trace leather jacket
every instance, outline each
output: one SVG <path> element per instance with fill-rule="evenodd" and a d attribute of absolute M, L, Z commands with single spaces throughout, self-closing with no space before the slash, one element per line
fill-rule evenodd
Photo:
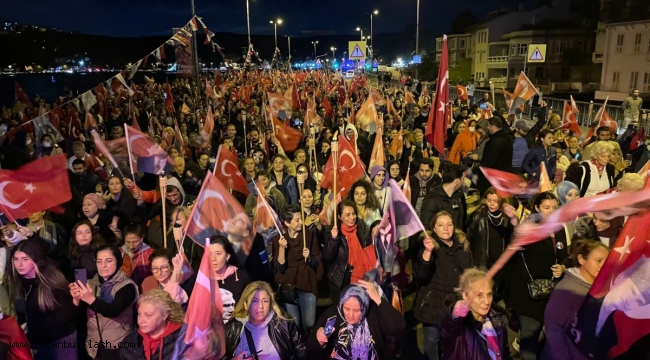
<path fill-rule="evenodd" d="M 324 231 L 325 244 L 323 250 L 323 258 L 331 262 L 327 271 L 327 276 L 330 281 L 339 288 L 343 286 L 347 278 L 349 282 L 349 279 L 353 268 L 348 264 L 349 250 L 348 241 L 339 229 L 339 234 L 337 238 L 333 239 L 330 231 Z M 357 221 L 357 237 L 364 248 L 372 244 L 372 240 L 369 228 L 364 222 L 359 219 Z"/>
<path fill-rule="evenodd" d="M 480 334 L 483 324 L 475 319 L 470 311 L 466 317 L 454 319 L 451 313 L 443 319 L 440 329 L 440 340 L 445 349 L 442 360 L 491 360 L 488 350 L 487 342 L 484 336 Z M 508 346 L 507 331 L 508 320 L 506 315 L 493 307 L 488 314 L 488 318 L 497 334 L 497 340 L 501 350 L 500 355 L 502 360 L 511 360 Z"/>
<path fill-rule="evenodd" d="M 279 360 L 293 360 L 306 359 L 306 349 L 305 340 L 293 321 L 281 319 L 276 314 L 267 326 L 268 330 L 268 335 L 281 359 Z M 235 356 L 234 352 L 239 344 L 240 340 L 246 341 L 246 337 L 243 330 L 244 323 L 236 318 L 232 318 L 225 326 L 226 344 L 226 354 L 223 359 L 231 359 Z"/>
<path fill-rule="evenodd" d="M 490 241 L 501 241 L 498 239 L 490 239 L 488 211 L 486 206 L 481 206 L 471 214 L 468 221 L 467 234 L 474 260 L 475 266 L 479 268 L 489 268 L 492 264 L 489 259 Z M 513 232 L 513 227 L 508 218 L 503 214 L 503 223 L 505 230 L 505 235 L 503 241 L 503 252 L 510 241 L 510 238 Z"/>

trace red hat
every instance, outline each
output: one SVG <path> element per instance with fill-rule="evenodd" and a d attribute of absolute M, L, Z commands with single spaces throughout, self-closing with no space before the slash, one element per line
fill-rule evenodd
<path fill-rule="evenodd" d="M 115 106 L 112 110 L 112 114 L 119 115 L 121 112 L 120 108 L 116 107 Z"/>

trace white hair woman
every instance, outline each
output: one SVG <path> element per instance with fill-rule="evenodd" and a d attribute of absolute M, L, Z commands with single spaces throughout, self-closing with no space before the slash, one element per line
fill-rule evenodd
<path fill-rule="evenodd" d="M 616 170 L 614 166 L 609 163 L 614 148 L 608 142 L 600 141 L 592 145 L 591 154 L 591 159 L 587 161 L 582 162 L 580 166 L 581 170 L 580 177 L 573 182 L 579 185 L 581 197 L 591 196 L 603 193 L 616 186 Z"/>

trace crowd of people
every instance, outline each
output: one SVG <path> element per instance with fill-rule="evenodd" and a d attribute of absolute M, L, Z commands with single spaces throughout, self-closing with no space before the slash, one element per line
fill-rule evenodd
<path fill-rule="evenodd" d="M 361 76 L 348 85 L 340 74 L 327 72 L 230 72 L 202 75 L 201 83 L 176 78 L 167 89 L 151 80 L 135 87 L 134 96 L 125 96 L 126 89 L 115 89 L 106 100 L 87 109 L 95 124 L 87 129 L 78 121 L 84 115 L 67 94 L 50 103 L 38 97 L 2 110 L 0 123 L 3 128 L 1 169 L 14 170 L 37 158 L 63 153 L 68 157 L 69 175 L 72 198 L 59 212 L 42 210 L 12 224 L 3 218 L 0 252 L 0 309 L 4 317 L 15 317 L 16 331 L 26 334 L 26 349 L 1 343 L 0 353 L 22 352 L 37 359 L 166 359 L 193 358 L 176 343 L 189 331 L 183 324 L 204 252 L 208 252 L 222 299 L 225 359 L 388 359 L 392 358 L 459 359 L 510 359 L 515 353 L 521 359 L 585 359 L 564 334 L 627 219 L 604 220 L 598 212 L 577 219 L 539 242 L 525 246 L 488 282 L 486 272 L 506 250 L 519 223 L 539 223 L 569 201 L 602 193 L 639 191 L 644 178 L 636 173 L 650 156 L 650 136 L 638 147 L 638 107 L 620 137 L 609 126 L 596 127 L 594 136 L 583 140 L 562 127 L 562 119 L 540 100 L 534 124 L 493 105 L 488 93 L 476 102 L 456 100 L 449 108 L 453 113 L 443 155 L 423 138 L 433 96 L 421 88 L 369 88 Z M 243 255 L 226 234 L 214 233 L 205 246 L 183 236 L 205 176 L 223 164 L 215 164 L 218 150 L 234 152 L 249 193 L 231 192 L 251 219 L 255 219 L 260 195 L 278 216 L 283 233 L 267 237 L 257 233 L 250 256 Z M 124 137 L 124 124 L 139 128 L 168 153 L 174 164 L 161 196 L 158 176 L 139 172 L 132 175 L 128 166 L 116 168 L 96 147 L 89 130 L 94 129 L 107 144 Z M 377 232 L 392 200 L 389 180 L 410 190 L 410 203 L 427 231 L 400 241 L 393 268 L 379 267 Z M 325 167 L 331 157 L 333 141 L 339 134 L 348 141 L 367 170 L 337 202 L 331 188 L 320 187 Z M 478 166 L 516 173 L 532 183 L 543 177 L 542 161 L 553 187 L 530 198 L 502 197 Z M 293 112 L 279 120 L 305 134 L 296 149 L 289 151 L 266 115 L 267 93 L 284 94 L 294 87 Z M 56 133 L 38 131 L 25 120 L 58 107 L 63 112 Z M 358 115 L 368 98 L 375 98 L 378 131 L 369 131 Z M 550 279 L 556 290 L 531 294 L 530 283 Z M 210 113 L 216 123 L 207 143 L 200 133 Z M 385 163 L 377 165 L 376 144 L 382 143 Z M 46 346 L 60 341 L 78 344 L 75 348 Z M 421 352 L 415 350 L 415 331 L 422 335 Z M 337 219 L 327 219 L 329 207 L 336 207 Z M 172 112 L 165 97 L 170 92 L 174 100 Z"/>

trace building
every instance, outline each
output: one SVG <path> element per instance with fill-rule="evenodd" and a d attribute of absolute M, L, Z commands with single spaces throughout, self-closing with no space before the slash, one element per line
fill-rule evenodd
<path fill-rule="evenodd" d="M 471 34 L 447 35 L 448 46 L 449 66 L 449 79 L 453 82 L 464 83 L 470 80 L 473 73 L 472 68 L 473 63 L 472 60 L 473 51 L 472 47 Z M 438 37 L 436 40 L 436 62 L 440 62 L 442 51 L 442 37 Z"/>
<path fill-rule="evenodd" d="M 592 59 L 595 64 L 602 64 L 601 78 L 599 90 L 595 95 L 595 99 L 607 99 L 621 101 L 627 97 L 633 89 L 638 88 L 646 99 L 650 94 L 650 3 L 646 0 L 601 0 L 600 16 L 596 40 L 596 44 Z"/>
<path fill-rule="evenodd" d="M 556 27 L 546 28 L 547 24 L 554 22 L 567 23 L 581 23 L 581 15 L 570 12 L 571 1 L 565 0 L 556 0 L 550 5 L 543 5 L 531 10 L 525 10 L 522 5 L 517 12 L 504 9 L 495 12 L 489 13 L 483 21 L 471 26 L 466 30 L 471 34 L 474 82 L 479 86 L 487 86 L 490 80 L 498 86 L 508 87 L 511 79 L 515 79 L 524 68 L 524 58 L 527 53 L 528 44 L 535 43 L 557 43 L 557 47 L 548 47 L 557 50 L 555 58 L 560 58 L 567 46 L 580 45 L 585 46 L 584 40 L 578 40 L 583 34 L 579 32 L 560 29 Z M 550 73 L 541 70 L 540 77 Z M 527 74 L 531 74 L 531 67 L 526 67 Z"/>

